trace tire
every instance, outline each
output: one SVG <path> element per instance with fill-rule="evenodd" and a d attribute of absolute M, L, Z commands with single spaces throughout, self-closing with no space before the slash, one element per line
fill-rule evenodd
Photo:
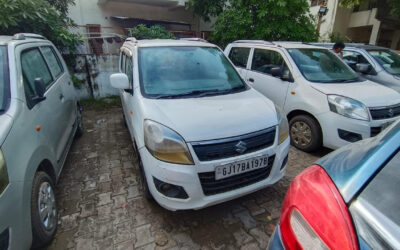
<path fill-rule="evenodd" d="M 136 156 L 136 159 L 139 166 L 139 170 L 141 185 L 141 187 L 143 191 L 144 196 L 148 201 L 152 201 L 153 199 L 153 197 L 148 186 L 148 185 L 147 181 L 143 164 L 140 157 L 139 152 L 137 148 L 136 144 L 134 141 L 133 145 Z"/>
<path fill-rule="evenodd" d="M 123 113 L 123 119 L 124 125 L 127 129 L 128 128 L 125 115 Z"/>
<path fill-rule="evenodd" d="M 291 144 L 295 147 L 305 152 L 312 152 L 318 149 L 322 146 L 322 134 L 321 129 L 318 123 L 315 119 L 308 115 L 299 115 L 294 117 L 290 120 L 289 125 L 291 140 Z"/>
<path fill-rule="evenodd" d="M 79 106 L 77 108 L 77 129 L 75 134 L 76 138 L 78 138 L 82 136 L 83 134 L 83 124 L 82 113 Z"/>
<path fill-rule="evenodd" d="M 49 175 L 44 172 L 36 172 L 33 182 L 31 198 L 31 212 L 32 234 L 33 237 L 32 248 L 36 249 L 38 248 L 42 248 L 51 242 L 56 232 L 57 228 L 57 209 L 54 190 L 54 185 L 52 180 Z M 44 212 L 40 215 L 40 206 Z"/>

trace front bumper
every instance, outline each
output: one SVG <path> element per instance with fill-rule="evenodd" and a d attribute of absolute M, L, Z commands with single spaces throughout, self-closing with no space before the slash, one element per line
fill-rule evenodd
<path fill-rule="evenodd" d="M 323 137 L 323 146 L 334 149 L 341 147 L 350 143 L 351 142 L 344 139 L 339 136 L 339 130 L 343 130 L 349 132 L 359 135 L 361 138 L 359 139 L 365 139 L 374 136 L 387 126 L 390 123 L 396 121 L 399 117 L 388 119 L 365 121 L 348 118 L 333 112 L 326 112 L 328 113 L 321 114 L 316 117 L 319 122 L 321 126 Z"/>
<path fill-rule="evenodd" d="M 194 159 L 195 165 L 185 165 L 173 164 L 159 161 L 152 156 L 145 147 L 139 149 L 142 162 L 145 170 L 147 182 L 150 190 L 155 200 L 163 207 L 169 210 L 176 210 L 199 209 L 233 199 L 256 191 L 271 185 L 279 181 L 285 175 L 286 166 L 285 159 L 288 154 L 290 143 L 289 137 L 282 144 L 278 146 L 276 140 L 273 146 L 254 152 L 248 154 L 217 160 L 205 162 L 200 162 L 190 145 L 189 148 Z M 275 158 L 269 176 L 258 182 L 226 192 L 212 195 L 205 195 L 199 178 L 199 173 L 214 172 L 216 167 L 234 162 L 256 157 L 261 155 L 275 156 Z M 188 196 L 186 199 L 178 199 L 165 196 L 158 191 L 155 186 L 153 177 L 170 184 L 183 187 Z M 285 166 L 281 168 L 283 162 Z"/>

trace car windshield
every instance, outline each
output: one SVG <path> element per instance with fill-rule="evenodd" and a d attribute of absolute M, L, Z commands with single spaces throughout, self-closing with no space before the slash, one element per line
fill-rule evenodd
<path fill-rule="evenodd" d="M 7 97 L 8 93 L 8 69 L 6 51 L 6 46 L 0 46 L 0 113 L 4 111 L 5 111 L 6 106 L 8 99 Z"/>
<path fill-rule="evenodd" d="M 219 49 L 210 47 L 152 47 L 150 48 L 140 48 L 139 53 L 139 65 L 142 94 L 147 97 L 152 98 L 173 98 L 196 97 L 226 94 L 240 91 L 248 89 L 230 63 Z"/>
<path fill-rule="evenodd" d="M 400 55 L 396 54 L 396 53 L 389 50 L 368 50 L 369 54 L 371 54 L 375 59 L 385 70 L 391 74 L 394 74 L 399 75 L 400 73 Z"/>
<path fill-rule="evenodd" d="M 338 57 L 328 50 L 324 49 L 288 49 L 289 53 L 295 62 L 301 72 L 306 79 L 312 82 L 329 83 L 334 83 L 353 82 L 360 81 L 359 77 Z"/>

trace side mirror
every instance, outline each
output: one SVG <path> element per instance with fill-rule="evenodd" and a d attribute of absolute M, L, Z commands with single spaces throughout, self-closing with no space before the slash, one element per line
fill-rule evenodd
<path fill-rule="evenodd" d="M 369 74 L 371 70 L 371 65 L 363 63 L 360 63 L 356 64 L 356 71 L 363 74 Z"/>
<path fill-rule="evenodd" d="M 34 85 L 36 92 L 36 93 L 40 99 L 41 98 L 44 97 L 44 94 L 46 90 L 44 82 L 42 78 L 36 78 L 34 81 Z"/>
<path fill-rule="evenodd" d="M 270 71 L 271 75 L 275 77 L 280 77 L 278 78 L 282 77 L 282 69 L 279 67 L 274 67 L 270 69 Z"/>
<path fill-rule="evenodd" d="M 126 90 L 130 88 L 129 80 L 127 75 L 123 73 L 115 73 L 110 76 L 110 82 L 112 87 L 119 89 Z"/>

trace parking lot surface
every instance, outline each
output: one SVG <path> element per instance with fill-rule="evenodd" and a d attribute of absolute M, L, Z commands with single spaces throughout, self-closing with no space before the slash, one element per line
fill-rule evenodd
<path fill-rule="evenodd" d="M 250 195 L 215 206 L 196 211 L 183 211 L 173 212 L 165 210 L 154 202 L 149 202 L 143 197 L 139 182 L 140 180 L 129 133 L 123 123 L 121 108 L 98 109 L 85 110 L 83 114 L 85 131 L 83 136 L 75 141 L 70 152 L 56 190 L 59 213 L 58 231 L 49 249 L 189 249 L 265 249 L 278 219 L 282 202 L 289 183 L 301 171 L 329 151 L 324 149 L 315 154 L 307 154 L 292 148 L 290 150 L 287 173 L 283 179 L 273 187 L 266 188 Z"/>

